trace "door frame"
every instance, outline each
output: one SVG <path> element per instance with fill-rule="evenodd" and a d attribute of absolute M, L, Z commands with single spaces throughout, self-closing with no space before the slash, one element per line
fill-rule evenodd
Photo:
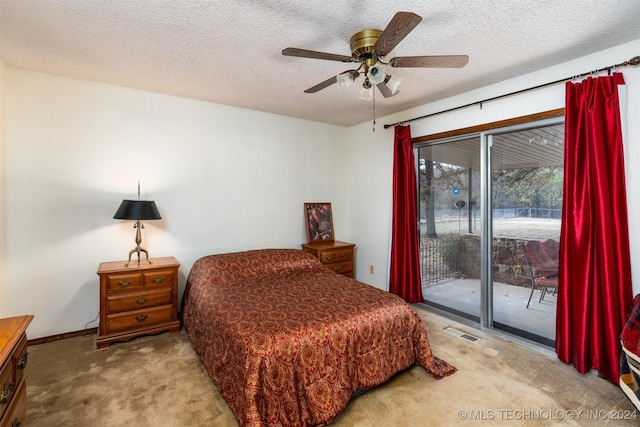
<path fill-rule="evenodd" d="M 453 140 L 463 136 L 480 136 L 480 211 L 481 215 L 480 234 L 481 243 L 480 290 L 481 295 L 480 320 L 480 330 L 496 330 L 493 318 L 493 276 L 492 267 L 493 235 L 492 222 L 493 224 L 491 189 L 491 149 L 493 142 L 493 135 L 515 131 L 552 125 L 564 122 L 564 108 L 561 108 L 524 116 L 443 132 L 415 137 L 411 139 L 417 153 L 419 146 L 427 142 L 442 143 Z M 418 172 L 415 177 L 418 179 Z"/>

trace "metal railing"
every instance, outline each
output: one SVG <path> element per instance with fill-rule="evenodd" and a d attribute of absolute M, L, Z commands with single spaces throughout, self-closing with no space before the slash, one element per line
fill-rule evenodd
<path fill-rule="evenodd" d="M 461 258 L 460 241 L 456 239 L 430 238 L 423 237 L 420 241 L 420 252 L 422 279 L 423 285 L 437 283 L 448 279 L 460 277 L 462 275 L 461 266 Z"/>

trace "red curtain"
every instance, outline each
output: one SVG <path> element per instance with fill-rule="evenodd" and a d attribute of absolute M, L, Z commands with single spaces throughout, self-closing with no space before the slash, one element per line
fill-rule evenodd
<path fill-rule="evenodd" d="M 618 91 L 618 84 L 625 84 L 620 72 L 613 75 L 586 79 L 580 83 L 566 82 L 565 131 L 564 194 L 560 244 L 560 262 L 556 333 L 556 351 L 562 362 L 571 363 L 582 374 L 594 368 L 616 385 L 619 380 L 620 346 L 619 340 L 632 299 L 632 291 L 623 148 Z"/>
<path fill-rule="evenodd" d="M 410 303 L 423 302 L 419 256 L 417 212 L 417 195 L 414 150 L 411 140 L 410 126 L 395 126 L 393 172 L 393 198 L 392 231 L 389 290 Z"/>

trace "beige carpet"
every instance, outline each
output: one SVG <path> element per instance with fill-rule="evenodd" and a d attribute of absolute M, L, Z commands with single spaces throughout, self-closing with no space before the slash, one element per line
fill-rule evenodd
<path fill-rule="evenodd" d="M 419 367 L 414 367 L 398 375 L 385 384 L 352 400 L 331 425 L 339 427 L 399 426 L 550 425 L 574 426 L 582 425 L 640 426 L 640 420 L 626 419 L 635 414 L 633 406 L 618 387 L 592 374 L 583 375 L 555 359 L 418 309 L 426 324 L 434 354 L 455 365 L 459 371 L 438 381 Z M 206 374 L 184 331 L 178 335 L 163 334 L 112 345 L 108 351 L 95 352 L 95 336 L 79 337 L 30 347 L 27 371 L 27 426 L 44 426 L 237 426 L 235 418 Z M 448 325 L 482 339 L 474 343 L 442 331 Z"/>

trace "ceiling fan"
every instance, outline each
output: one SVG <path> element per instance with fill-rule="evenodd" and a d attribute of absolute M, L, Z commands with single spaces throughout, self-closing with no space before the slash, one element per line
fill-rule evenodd
<path fill-rule="evenodd" d="M 386 71 L 385 65 L 391 67 L 460 68 L 468 63 L 468 55 L 420 56 L 413 56 L 395 57 L 387 61 L 382 60 L 423 20 L 420 16 L 414 13 L 401 11 L 396 13 L 384 30 L 369 29 L 361 31 L 353 35 L 350 40 L 351 56 L 327 53 L 291 47 L 282 50 L 282 55 L 336 61 L 348 63 L 359 63 L 358 68 L 345 71 L 322 82 L 304 91 L 306 93 L 315 93 L 336 83 L 345 88 L 352 83 L 363 73 L 365 79 L 360 94 L 360 98 L 369 100 L 373 95 L 372 85 L 376 86 L 385 98 L 397 94 L 401 80 L 394 77 Z"/>

